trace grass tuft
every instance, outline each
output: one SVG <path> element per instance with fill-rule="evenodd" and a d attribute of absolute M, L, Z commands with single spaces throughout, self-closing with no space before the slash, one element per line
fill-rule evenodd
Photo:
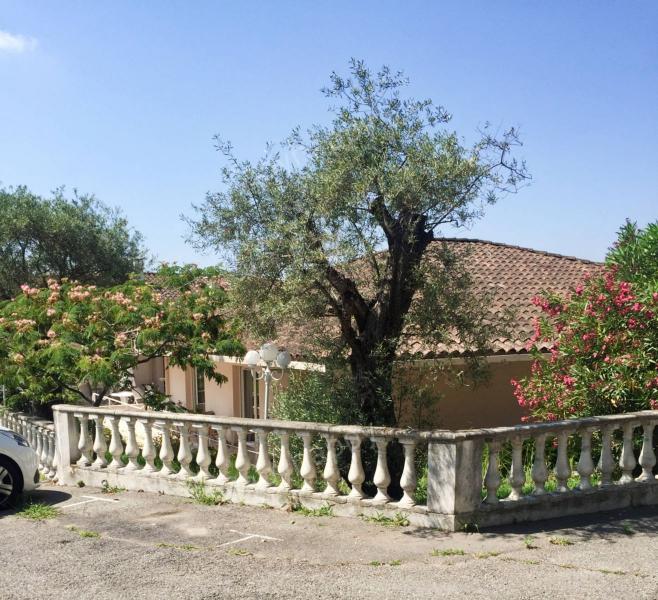
<path fill-rule="evenodd" d="M 394 517 L 388 517 L 381 513 L 377 513 L 373 516 L 361 515 L 361 518 L 365 521 L 379 524 L 388 527 L 406 527 L 410 525 L 409 519 L 402 513 L 398 512 Z"/>
<path fill-rule="evenodd" d="M 18 517 L 39 521 L 54 518 L 59 515 L 59 511 L 55 507 L 42 503 L 35 503 L 29 502 L 20 508 L 16 513 Z"/>
<path fill-rule="evenodd" d="M 249 556 L 254 555 L 249 551 L 245 549 L 239 548 L 232 548 L 228 550 L 228 554 L 230 555 L 237 556 Z"/>
<path fill-rule="evenodd" d="M 83 538 L 100 538 L 100 533 L 90 530 L 83 530 L 78 528 L 74 526 L 70 526 L 66 528 L 73 532 L 78 533 L 79 536 Z"/>
<path fill-rule="evenodd" d="M 299 503 L 291 505 L 291 512 L 297 512 L 308 517 L 333 517 L 333 507 L 328 504 L 318 508 L 313 509 L 306 507 Z"/>
<path fill-rule="evenodd" d="M 194 502 L 203 505 L 210 506 L 221 505 L 227 503 L 222 493 L 218 490 L 213 490 L 209 493 L 203 482 L 187 481 L 187 487 Z"/>
<path fill-rule="evenodd" d="M 561 546 L 565 546 L 574 545 L 573 541 L 565 537 L 553 537 L 549 539 L 550 544 Z"/>
<path fill-rule="evenodd" d="M 115 494 L 120 492 L 125 491 L 125 488 L 110 485 L 107 480 L 102 480 L 101 485 L 101 492 L 108 494 Z"/>
<path fill-rule="evenodd" d="M 466 554 L 464 550 L 452 548 L 448 548 L 441 550 L 437 549 L 433 549 L 430 554 L 433 556 L 462 556 Z"/>

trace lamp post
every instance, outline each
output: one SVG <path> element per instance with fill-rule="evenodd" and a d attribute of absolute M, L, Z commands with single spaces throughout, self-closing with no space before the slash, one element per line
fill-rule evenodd
<path fill-rule="evenodd" d="M 268 342 L 263 344 L 259 350 L 249 350 L 244 357 L 244 362 L 250 369 L 255 381 L 264 380 L 264 403 L 263 418 L 268 419 L 269 397 L 270 389 L 272 381 L 278 381 L 283 377 L 283 372 L 289 365 L 291 361 L 291 357 L 288 351 L 284 350 L 280 351 L 275 344 Z M 282 370 L 278 378 L 272 369 L 277 367 Z M 258 375 L 258 371 L 261 361 L 265 364 L 264 368 L 260 367 L 263 370 Z"/>

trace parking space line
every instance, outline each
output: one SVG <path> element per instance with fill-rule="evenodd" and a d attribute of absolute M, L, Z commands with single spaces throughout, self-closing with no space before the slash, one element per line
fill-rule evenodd
<path fill-rule="evenodd" d="M 113 503 L 118 502 L 118 499 L 107 499 L 89 496 L 84 496 L 83 494 L 82 498 L 87 498 L 87 500 L 82 501 L 71 504 L 65 505 L 58 508 L 64 509 L 78 506 L 98 501 L 105 502 Z"/>

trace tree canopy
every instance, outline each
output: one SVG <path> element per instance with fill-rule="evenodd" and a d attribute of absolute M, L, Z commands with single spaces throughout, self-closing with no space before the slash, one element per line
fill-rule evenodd
<path fill-rule="evenodd" d="M 520 405 L 528 410 L 532 419 L 545 420 L 628 412 L 658 407 L 658 284 L 656 260 L 658 253 L 658 223 L 650 224 L 644 231 L 628 221 L 619 231 L 618 240 L 608 254 L 606 271 L 601 275 L 589 278 L 575 288 L 569 298 L 551 294 L 534 299 L 546 315 L 537 324 L 536 338 L 553 342 L 549 356 L 536 351 L 531 375 L 514 384 L 516 396 Z"/>
<path fill-rule="evenodd" d="M 126 281 L 131 273 L 143 272 L 146 256 L 141 235 L 130 228 L 125 218 L 117 211 L 109 208 L 92 196 L 75 194 L 72 199 L 67 199 L 62 190 L 57 190 L 51 198 L 43 198 L 29 192 L 27 188 L 21 186 L 16 188 L 0 189 L 0 299 L 10 298 L 20 291 L 20 284 L 44 286 L 48 278 L 60 279 L 64 277 L 84 283 L 104 286 L 117 284 Z"/>
<path fill-rule="evenodd" d="M 162 266 L 148 281 L 133 279 L 122 285 L 104 288 L 67 281 L 48 280 L 47 287 L 38 288 L 23 284 L 21 295 L 0 305 L 0 382 L 4 387 L 7 404 L 33 410 L 36 405 L 63 402 L 99 402 L 106 393 L 119 389 L 133 389 L 132 374 L 138 365 L 156 357 L 166 357 L 171 366 L 199 368 L 207 377 L 221 383 L 225 378 L 216 371 L 212 355 L 241 355 L 244 350 L 233 334 L 225 316 L 226 292 L 216 269 Z"/>
<path fill-rule="evenodd" d="M 475 353 L 485 338 L 476 332 L 483 322 L 473 311 L 474 301 L 467 301 L 469 282 L 455 257 L 439 245 L 430 265 L 422 260 L 443 226 L 462 227 L 481 217 L 485 203 L 494 203 L 499 193 L 515 191 L 527 177 L 525 166 L 511 155 L 519 140 L 515 128 L 497 135 L 485 127 L 469 147 L 449 126 L 450 113 L 429 101 L 401 97 L 407 79 L 385 67 L 373 74 L 361 61 L 352 61 L 348 78 L 334 73 L 324 93 L 335 104 L 332 124 L 294 131 L 282 148 L 304 158 L 300 167 L 288 167 L 286 157 L 272 149 L 258 162 L 238 160 L 230 143 L 216 139 L 227 163 L 223 171 L 225 190 L 209 194 L 191 222 L 193 242 L 199 247 L 217 249 L 238 276 L 231 290 L 246 325 L 262 335 L 274 335 L 279 324 L 321 322 L 325 336 L 332 352 L 347 356 L 364 421 L 377 424 L 393 424 L 395 419 L 391 394 L 392 365 L 406 329 L 413 328 L 415 335 L 436 340 L 450 335 L 464 341 Z"/>

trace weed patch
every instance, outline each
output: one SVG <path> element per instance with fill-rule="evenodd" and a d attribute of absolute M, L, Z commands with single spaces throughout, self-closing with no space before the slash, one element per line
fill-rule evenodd
<path fill-rule="evenodd" d="M 409 519 L 402 513 L 398 512 L 394 517 L 388 517 L 381 513 L 377 513 L 373 516 L 361 515 L 361 518 L 365 521 L 379 524 L 388 527 L 406 527 L 410 525 Z"/>
<path fill-rule="evenodd" d="M 226 501 L 222 493 L 218 490 L 213 490 L 209 493 L 204 483 L 200 482 L 188 481 L 187 486 L 190 496 L 193 500 L 196 503 L 208 506 L 220 505 L 226 503 Z"/>
<path fill-rule="evenodd" d="M 16 515 L 23 518 L 40 521 L 57 517 L 59 515 L 59 511 L 55 507 L 41 503 L 30 503 L 32 502 L 26 504 L 17 511 Z"/>
<path fill-rule="evenodd" d="M 553 537 L 549 539 L 549 541 L 552 545 L 565 546 L 574 545 L 574 542 L 569 539 L 565 537 Z"/>
<path fill-rule="evenodd" d="M 111 486 L 107 480 L 102 480 L 101 485 L 101 492 L 108 494 L 115 494 L 126 490 L 124 488 L 117 486 Z"/>
<path fill-rule="evenodd" d="M 437 549 L 433 549 L 430 554 L 432 556 L 462 556 L 467 553 L 461 549 L 449 548 L 441 550 Z"/>

